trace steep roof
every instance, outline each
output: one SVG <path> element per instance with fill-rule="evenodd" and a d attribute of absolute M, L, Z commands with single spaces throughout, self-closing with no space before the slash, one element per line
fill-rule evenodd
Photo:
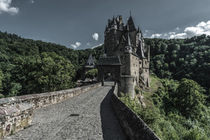
<path fill-rule="evenodd" d="M 137 50 L 137 53 L 140 58 L 145 58 L 143 46 L 142 47 L 141 43 L 139 43 L 139 46 Z"/>
<path fill-rule="evenodd" d="M 90 66 L 95 65 L 95 60 L 93 56 L 91 55 L 93 54 L 90 54 L 88 59 L 86 63 L 86 65 Z"/>
<path fill-rule="evenodd" d="M 97 65 L 121 65 L 121 62 L 119 57 L 117 56 L 108 56 L 104 57 L 101 57 L 98 62 Z"/>
<path fill-rule="evenodd" d="M 135 31 L 136 30 L 134 22 L 132 16 L 130 16 L 127 22 L 127 26 L 129 27 L 129 31 Z"/>

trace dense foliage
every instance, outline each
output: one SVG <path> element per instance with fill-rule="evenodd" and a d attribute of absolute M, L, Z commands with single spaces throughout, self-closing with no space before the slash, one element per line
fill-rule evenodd
<path fill-rule="evenodd" d="M 188 79 L 182 79 L 181 81 L 177 81 L 165 79 L 160 80 L 157 77 L 152 80 L 160 81 L 162 85 L 153 93 L 149 92 L 144 92 L 146 107 L 139 104 L 137 99 L 133 100 L 126 96 L 120 98 L 124 102 L 146 122 L 155 132 L 161 139 L 166 140 L 170 139 L 171 140 L 183 139 L 184 140 L 207 140 L 210 136 L 210 106 L 209 108 L 205 101 L 205 96 L 203 93 L 203 88 L 198 85 L 198 83 Z"/>
<path fill-rule="evenodd" d="M 98 74 L 98 70 L 96 69 L 92 69 L 90 70 L 85 73 L 85 77 L 88 78 L 92 79 L 96 78 Z"/>
<path fill-rule="evenodd" d="M 59 45 L 51 43 L 47 43 L 40 41 L 36 41 L 29 39 L 24 39 L 14 34 L 4 33 L 0 32 L 0 94 L 6 96 L 10 96 L 27 94 L 44 92 L 48 91 L 52 91 L 74 87 L 76 80 L 80 78 L 81 74 L 81 68 L 86 62 L 91 52 L 97 59 L 103 51 L 103 47 L 93 49 L 79 50 L 75 50 Z"/>
<path fill-rule="evenodd" d="M 179 79 L 185 78 L 192 79 L 197 82 L 201 85 L 206 88 L 210 88 L 210 71 L 209 73 L 210 67 L 210 36 L 207 36 L 203 35 L 201 36 L 196 36 L 192 38 L 188 39 L 173 39 L 169 40 L 163 39 L 145 39 L 146 45 L 149 45 L 151 48 L 151 71 L 155 73 L 158 77 L 163 78 L 167 78 L 181 80 Z"/>

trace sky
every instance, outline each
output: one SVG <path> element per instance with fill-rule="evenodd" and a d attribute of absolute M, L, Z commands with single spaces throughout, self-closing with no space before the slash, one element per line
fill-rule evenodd
<path fill-rule="evenodd" d="M 122 15 L 125 23 L 131 12 L 136 26 L 139 26 L 146 38 L 165 38 L 169 39 L 178 38 L 186 38 L 203 34 L 210 35 L 210 0 L 0 0 L 0 31 L 17 34 L 22 37 L 27 38 L 60 44 L 73 49 L 81 49 L 92 48 L 104 42 L 104 31 L 108 19 L 118 15 Z"/>

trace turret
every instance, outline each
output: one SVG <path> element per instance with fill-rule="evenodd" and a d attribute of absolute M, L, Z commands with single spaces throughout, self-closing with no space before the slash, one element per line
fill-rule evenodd
<path fill-rule="evenodd" d="M 148 50 L 147 54 L 148 52 L 147 57 L 148 61 L 150 61 L 150 46 L 148 46 Z"/>
<path fill-rule="evenodd" d="M 136 31 L 135 24 L 134 24 L 132 16 L 130 16 L 127 22 L 127 26 L 128 25 L 131 32 L 134 31 Z"/>
<path fill-rule="evenodd" d="M 113 16 L 113 19 L 111 25 L 111 29 L 117 30 L 117 23 L 115 18 Z"/>
<path fill-rule="evenodd" d="M 128 53 L 132 53 L 132 45 L 130 39 L 129 33 L 128 32 L 127 36 L 128 34 L 127 41 L 125 48 L 125 52 Z"/>

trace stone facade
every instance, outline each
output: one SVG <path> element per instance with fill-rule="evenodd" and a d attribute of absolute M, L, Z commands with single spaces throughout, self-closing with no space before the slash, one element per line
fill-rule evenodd
<path fill-rule="evenodd" d="M 18 104 L 13 104 L 9 105 L 3 104 L 5 105 L 0 106 L 0 139 L 4 137 L 5 136 L 12 134 L 23 129 L 31 124 L 32 119 L 33 109 L 32 105 L 31 105 L 27 103 L 20 103 Z"/>
<path fill-rule="evenodd" d="M 105 33 L 104 49 L 105 53 L 104 56 L 108 59 L 111 57 L 115 56 L 119 57 L 121 63 L 120 68 L 120 72 L 119 72 L 117 77 L 120 77 L 117 82 L 119 83 L 119 90 L 125 93 L 129 93 L 131 97 L 135 96 L 134 90 L 135 86 L 138 86 L 142 88 L 146 88 L 149 87 L 149 76 L 150 48 L 145 46 L 143 36 L 139 28 L 137 29 L 134 24 L 132 16 L 130 16 L 128 20 L 126 25 L 124 25 L 123 21 L 122 16 L 118 16 L 108 20 L 108 25 L 106 26 Z M 103 64 L 100 65 L 103 66 Z M 110 66 L 111 68 L 111 63 Z"/>

